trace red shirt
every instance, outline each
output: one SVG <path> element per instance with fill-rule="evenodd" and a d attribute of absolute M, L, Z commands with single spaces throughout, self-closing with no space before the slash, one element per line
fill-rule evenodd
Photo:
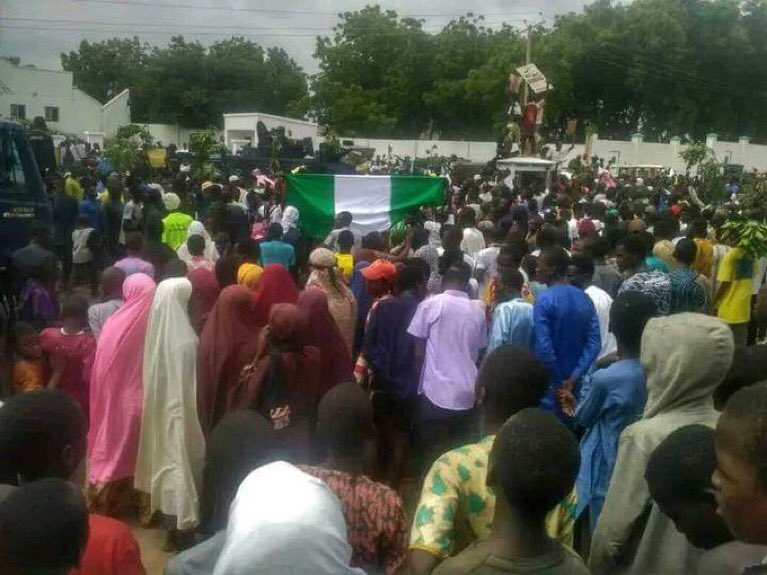
<path fill-rule="evenodd" d="M 125 524 L 117 520 L 103 516 L 92 514 L 89 517 L 89 538 L 78 569 L 71 570 L 69 575 L 146 575 L 141 559 L 139 547 L 129 527 Z"/>
<path fill-rule="evenodd" d="M 59 389 L 71 395 L 81 406 L 87 418 L 89 411 L 89 397 L 90 377 L 96 349 L 96 341 L 90 331 L 83 331 L 73 334 L 65 334 L 61 328 L 47 328 L 42 331 L 39 338 L 41 347 L 50 364 L 61 362 L 61 373 L 58 385 Z"/>

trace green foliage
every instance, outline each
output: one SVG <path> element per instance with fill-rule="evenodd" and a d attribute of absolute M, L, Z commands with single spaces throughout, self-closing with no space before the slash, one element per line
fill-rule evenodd
<path fill-rule="evenodd" d="M 709 151 L 704 142 L 698 141 L 692 141 L 685 150 L 680 151 L 679 155 L 685 162 L 688 173 L 692 168 L 697 166 L 704 162 L 709 155 Z"/>
<path fill-rule="evenodd" d="M 222 146 L 214 129 L 205 130 L 194 132 L 190 135 L 189 149 L 193 156 L 191 168 L 191 173 L 192 177 L 201 181 L 212 179 L 216 174 L 216 169 L 210 159 L 213 154 L 222 152 Z"/>
<path fill-rule="evenodd" d="M 764 215 L 767 211 L 767 180 L 764 178 L 747 178 L 742 183 L 740 192 L 738 195 L 738 203 L 744 213 L 749 214 L 756 212 Z"/>
<path fill-rule="evenodd" d="M 755 259 L 762 257 L 767 253 L 767 226 L 764 222 L 751 219 L 734 219 L 726 222 L 722 227 L 722 240 L 727 244 L 741 248 L 747 255 Z"/>
<path fill-rule="evenodd" d="M 138 154 L 140 147 L 151 144 L 151 136 L 146 127 L 134 124 L 130 124 L 119 127 L 114 137 L 106 140 L 103 151 L 104 155 L 113 169 L 124 173 L 136 170 L 142 162 Z"/>
<path fill-rule="evenodd" d="M 685 161 L 687 173 L 694 169 L 697 176 L 697 190 L 703 201 L 710 203 L 717 203 L 724 200 L 726 179 L 723 166 L 718 163 L 712 150 L 707 148 L 705 142 L 697 141 L 691 141 L 684 150 L 680 151 L 679 155 Z"/>
<path fill-rule="evenodd" d="M 63 69 L 73 71 L 75 84 L 90 95 L 104 102 L 126 88 L 131 90 L 132 117 L 138 121 L 148 123 L 176 123 L 190 127 L 202 128 L 222 124 L 222 114 L 251 111 L 302 116 L 307 111 L 308 93 L 306 75 L 284 50 L 276 48 L 265 49 L 249 40 L 239 37 L 218 41 L 207 48 L 198 42 L 188 42 L 180 36 L 172 38 L 168 46 L 160 47 L 140 44 L 136 38 L 130 40 L 112 39 L 96 43 L 82 42 L 78 50 L 61 56 Z"/>

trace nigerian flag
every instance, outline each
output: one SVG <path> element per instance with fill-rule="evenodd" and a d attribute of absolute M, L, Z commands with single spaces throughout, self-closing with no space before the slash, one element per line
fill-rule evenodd
<path fill-rule="evenodd" d="M 353 217 L 352 230 L 363 236 L 372 231 L 384 231 L 403 218 L 406 212 L 423 205 L 438 205 L 442 203 L 446 179 L 440 177 L 418 176 L 374 176 L 311 174 L 288 174 L 287 179 L 287 191 L 286 204 L 297 207 L 300 213 L 300 226 L 307 236 L 323 240 L 332 229 L 335 215 L 341 212 L 350 212 Z"/>

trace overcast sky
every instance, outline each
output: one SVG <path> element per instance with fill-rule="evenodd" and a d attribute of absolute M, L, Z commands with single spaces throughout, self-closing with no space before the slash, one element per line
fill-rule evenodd
<path fill-rule="evenodd" d="M 361 0 L 30 0 L 0 0 L 0 56 L 19 56 L 24 63 L 50 69 L 60 69 L 60 52 L 75 49 L 83 38 L 96 41 L 115 36 L 130 37 L 136 34 L 143 42 L 164 45 L 172 35 L 183 34 L 187 40 L 195 39 L 207 44 L 232 35 L 243 35 L 263 45 L 283 47 L 309 74 L 317 70 L 313 57 L 316 36 L 329 34 L 338 20 L 336 14 L 340 11 L 357 9 L 376 2 Z M 421 0 L 386 0 L 378 3 L 384 8 L 396 10 L 400 15 L 424 17 L 426 31 L 437 31 L 447 22 L 471 9 L 476 13 L 486 15 L 488 24 L 498 26 L 504 22 L 522 27 L 524 20 L 535 22 L 543 19 L 550 24 L 555 14 L 581 10 L 585 0 L 444 0 L 432 3 Z"/>

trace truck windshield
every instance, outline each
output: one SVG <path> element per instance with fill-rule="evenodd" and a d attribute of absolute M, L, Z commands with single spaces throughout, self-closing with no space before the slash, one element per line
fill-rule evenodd
<path fill-rule="evenodd" d="M 22 132 L 0 126 L 0 193 L 7 194 L 26 194 L 32 192 L 30 187 L 37 185 L 38 180 L 35 176 L 37 168 L 32 155 L 31 149 Z"/>

